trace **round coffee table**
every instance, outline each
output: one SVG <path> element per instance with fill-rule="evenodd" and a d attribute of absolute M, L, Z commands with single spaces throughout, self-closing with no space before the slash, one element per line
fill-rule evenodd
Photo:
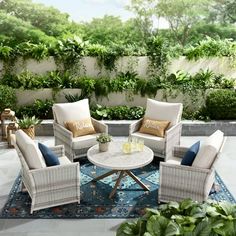
<path fill-rule="evenodd" d="M 149 188 L 136 177 L 130 170 L 140 168 L 147 165 L 152 162 L 154 156 L 153 151 L 149 148 L 145 146 L 142 152 L 133 152 L 129 154 L 125 154 L 122 150 L 122 146 L 124 142 L 116 141 L 110 142 L 109 150 L 106 152 L 100 152 L 97 144 L 90 148 L 87 153 L 88 160 L 95 165 L 107 169 L 112 169 L 109 172 L 95 178 L 93 181 L 97 181 L 115 173 L 119 173 L 119 176 L 112 191 L 109 196 L 109 198 L 112 198 L 116 191 L 121 181 L 124 176 L 128 175 L 132 178 L 145 190 L 149 190 Z"/>

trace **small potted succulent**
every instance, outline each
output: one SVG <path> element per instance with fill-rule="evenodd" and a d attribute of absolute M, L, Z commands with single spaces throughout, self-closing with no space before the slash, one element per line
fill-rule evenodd
<path fill-rule="evenodd" d="M 41 120 L 40 120 L 34 116 L 30 117 L 26 116 L 23 116 L 23 118 L 18 120 L 17 122 L 19 126 L 19 128 L 23 130 L 27 135 L 33 139 L 35 138 L 35 125 L 37 125 L 41 123 Z"/>
<path fill-rule="evenodd" d="M 106 133 L 102 133 L 98 135 L 96 139 L 98 141 L 99 145 L 99 151 L 104 152 L 108 151 L 109 145 L 109 144 L 112 140 L 112 136 Z"/>

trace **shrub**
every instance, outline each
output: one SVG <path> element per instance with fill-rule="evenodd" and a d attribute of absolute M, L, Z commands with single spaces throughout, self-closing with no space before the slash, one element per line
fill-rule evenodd
<path fill-rule="evenodd" d="M 207 235 L 221 236 L 225 235 L 230 236 L 236 235 L 236 205 L 226 202 L 218 202 L 209 201 L 205 203 L 198 203 L 188 199 L 179 203 L 175 202 L 171 202 L 167 204 L 160 205 L 158 209 L 147 209 L 145 215 L 137 220 L 123 223 L 117 230 L 117 236 L 127 236 L 136 235 L 145 236 L 158 235 L 163 236 L 178 235 L 183 236 L 192 235 L 202 235 L 209 236 Z"/>
<path fill-rule="evenodd" d="M 10 109 L 15 110 L 16 104 L 16 100 L 17 102 L 15 91 L 11 87 L 3 85 L 0 85 L 0 112 L 1 112 L 6 108 L 12 108 Z"/>
<path fill-rule="evenodd" d="M 22 118 L 24 116 L 30 116 L 28 117 L 36 116 L 37 118 L 44 119 L 52 119 L 53 115 L 52 114 L 52 107 L 54 103 L 54 101 L 52 100 L 47 100 L 49 99 L 43 100 L 37 99 L 33 104 L 25 106 L 19 107 L 17 111 L 16 110 L 16 115 L 18 118 Z"/>
<path fill-rule="evenodd" d="M 206 103 L 205 105 L 208 115 L 211 119 L 222 120 L 236 119 L 236 92 L 233 90 L 217 90 L 209 93 L 206 98 Z"/>
<path fill-rule="evenodd" d="M 96 119 L 118 120 L 128 120 L 139 119 L 143 117 L 145 110 L 143 107 L 138 106 L 134 107 L 122 106 L 104 107 L 106 106 L 97 105 L 96 107 L 92 107 L 91 110 L 91 115 Z"/>

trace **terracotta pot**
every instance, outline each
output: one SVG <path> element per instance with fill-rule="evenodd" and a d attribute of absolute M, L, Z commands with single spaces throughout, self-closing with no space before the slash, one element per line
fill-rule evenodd
<path fill-rule="evenodd" d="M 36 138 L 35 137 L 35 128 L 36 127 L 32 126 L 26 129 L 21 129 L 32 139 Z"/>
<path fill-rule="evenodd" d="M 104 152 L 108 151 L 109 146 L 109 142 L 105 143 L 99 143 L 99 150 L 100 152 Z"/>

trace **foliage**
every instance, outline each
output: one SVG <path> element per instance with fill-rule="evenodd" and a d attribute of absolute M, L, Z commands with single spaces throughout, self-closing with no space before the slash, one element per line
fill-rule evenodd
<path fill-rule="evenodd" d="M 138 106 L 134 107 L 122 106 L 117 106 L 109 107 L 98 105 L 95 107 L 91 107 L 91 116 L 98 120 L 102 119 L 113 120 L 130 120 L 139 119 L 143 117 L 145 110 L 143 107 Z"/>
<path fill-rule="evenodd" d="M 236 43 L 231 41 L 227 39 L 223 40 L 217 40 L 207 37 L 206 39 L 201 41 L 195 46 L 191 46 L 187 48 L 184 54 L 189 60 L 197 60 L 201 58 L 218 57 L 223 57 L 223 56 L 231 58 L 235 63 L 236 59 Z"/>
<path fill-rule="evenodd" d="M 24 115 L 27 116 L 31 117 L 35 115 L 37 118 L 44 119 L 52 119 L 53 115 L 52 114 L 52 107 L 54 103 L 54 101 L 52 100 L 47 100 L 49 99 L 44 100 L 36 99 L 34 103 L 30 105 L 27 105 L 19 107 L 16 112 L 16 116 L 20 118 L 24 116 Z"/>
<path fill-rule="evenodd" d="M 20 128 L 23 129 L 27 129 L 33 126 L 40 124 L 42 122 L 39 119 L 34 116 L 31 117 L 27 116 L 23 116 L 23 118 L 18 120 L 17 122 Z"/>
<path fill-rule="evenodd" d="M 100 143 L 105 143 L 113 141 L 112 140 L 112 136 L 106 133 L 102 133 L 100 134 L 96 137 L 96 141 L 98 141 Z"/>
<path fill-rule="evenodd" d="M 152 73 L 157 73 L 165 77 L 165 76 L 167 72 L 167 67 L 170 61 L 169 52 L 169 45 L 165 39 L 158 37 L 152 37 L 147 43 L 147 55 L 148 55 L 151 62 L 152 67 L 154 68 L 154 72 Z"/>
<path fill-rule="evenodd" d="M 147 209 L 144 216 L 134 221 L 121 224 L 117 231 L 117 236 L 139 235 L 142 236 L 160 235 L 162 236 L 181 235 L 185 236 L 190 235 L 200 235 L 231 236 L 236 235 L 236 205 L 226 202 L 218 202 L 210 201 L 203 203 L 195 202 L 189 199 L 187 199 L 179 203 L 175 202 L 171 202 L 167 204 L 160 205 L 159 209 Z"/>
<path fill-rule="evenodd" d="M 0 85 L 0 113 L 6 108 L 12 108 L 10 109 L 15 110 L 16 102 L 16 96 L 15 92 L 12 88 L 8 86 Z"/>
<path fill-rule="evenodd" d="M 225 120 L 236 119 L 236 92 L 233 90 L 215 90 L 217 91 L 212 91 L 207 95 L 205 105 L 205 110 L 207 111 L 208 115 L 211 119 L 221 120 Z"/>

